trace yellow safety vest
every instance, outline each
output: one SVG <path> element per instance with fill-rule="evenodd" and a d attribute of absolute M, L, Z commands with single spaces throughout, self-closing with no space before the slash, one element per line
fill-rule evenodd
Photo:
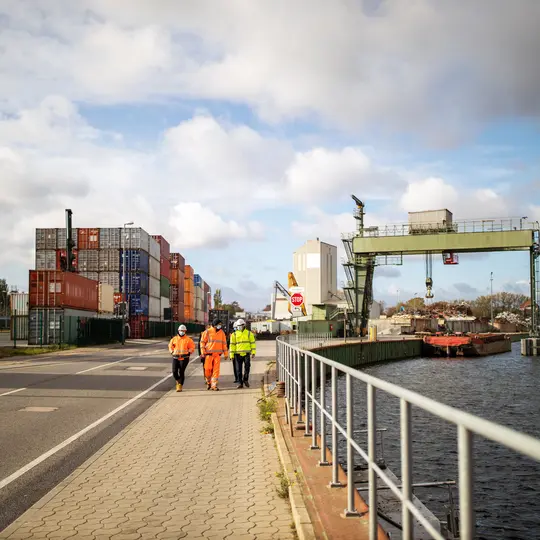
<path fill-rule="evenodd" d="M 235 354 L 239 354 L 244 357 L 247 354 L 256 354 L 256 344 L 254 335 L 249 329 L 245 329 L 242 331 L 234 331 L 231 336 L 230 341 L 230 355 L 231 359 Z"/>

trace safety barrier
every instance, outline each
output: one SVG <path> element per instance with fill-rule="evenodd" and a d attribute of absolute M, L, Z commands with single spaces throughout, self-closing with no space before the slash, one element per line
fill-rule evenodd
<path fill-rule="evenodd" d="M 441 403 L 399 386 L 374 377 L 329 359 L 309 350 L 319 345 L 324 336 L 298 336 L 279 337 L 276 342 L 277 372 L 280 381 L 285 382 L 285 396 L 300 424 L 305 413 L 305 434 L 312 437 L 312 449 L 320 449 L 320 464 L 332 466 L 331 487 L 343 487 L 339 481 L 338 448 L 338 431 L 345 438 L 348 500 L 346 516 L 357 516 L 354 494 L 354 450 L 367 463 L 369 480 L 369 508 L 377 509 L 377 486 L 379 477 L 401 502 L 402 514 L 402 539 L 413 540 L 413 515 L 434 539 L 446 540 L 413 504 L 412 481 L 412 422 L 411 409 L 413 405 L 456 426 L 458 452 L 460 508 L 459 512 L 460 536 L 461 540 L 472 540 L 475 536 L 475 525 L 473 499 L 473 435 L 479 435 L 540 462 L 540 440 Z M 377 389 L 400 399 L 401 461 L 401 487 L 392 481 L 377 463 L 376 447 L 377 423 L 376 399 Z M 360 381 L 367 386 L 367 411 L 368 439 L 367 452 L 353 438 L 353 380 Z M 378 527 L 377 512 L 369 512 L 369 528 L 370 540 L 376 540 Z M 338 403 L 338 373 L 346 376 L 346 391 L 345 402 Z M 317 392 L 326 381 L 329 369 L 331 382 L 331 404 L 327 406 L 324 391 Z M 331 425 L 331 464 L 326 462 L 326 421 Z M 346 427 L 338 423 L 338 413 L 344 406 L 346 410 Z M 320 447 L 317 440 L 317 428 L 320 436 Z"/>

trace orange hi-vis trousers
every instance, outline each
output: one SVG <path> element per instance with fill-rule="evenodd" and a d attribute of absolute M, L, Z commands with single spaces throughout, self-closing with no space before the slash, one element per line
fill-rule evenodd
<path fill-rule="evenodd" d="M 212 389 L 217 387 L 220 372 L 221 353 L 213 353 L 206 356 L 204 365 L 205 377 L 207 384 L 211 384 Z"/>

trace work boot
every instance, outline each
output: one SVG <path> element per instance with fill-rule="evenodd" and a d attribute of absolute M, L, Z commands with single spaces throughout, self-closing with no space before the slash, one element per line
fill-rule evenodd
<path fill-rule="evenodd" d="M 243 384 L 248 388 L 250 387 L 250 385 L 249 381 L 245 380 Z"/>
<path fill-rule="evenodd" d="M 219 389 L 216 385 L 216 387 L 212 388 L 212 390 L 217 391 L 219 391 Z"/>
<path fill-rule="evenodd" d="M 243 384 L 237 384 L 239 385 L 235 388 L 239 389 L 242 389 L 243 388 Z"/>
<path fill-rule="evenodd" d="M 178 382 L 176 382 L 176 392 L 180 392 L 182 388 L 182 385 Z"/>
<path fill-rule="evenodd" d="M 207 383 L 207 390 L 211 390 L 211 384 Z"/>

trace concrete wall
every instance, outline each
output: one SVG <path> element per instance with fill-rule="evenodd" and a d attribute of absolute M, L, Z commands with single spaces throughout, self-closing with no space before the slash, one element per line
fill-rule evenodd
<path fill-rule="evenodd" d="M 408 339 L 406 340 L 388 340 L 380 341 L 345 344 L 324 347 L 313 350 L 320 355 L 350 367 L 357 368 L 376 363 L 393 360 L 409 359 L 421 356 L 423 343 L 421 339 Z"/>

